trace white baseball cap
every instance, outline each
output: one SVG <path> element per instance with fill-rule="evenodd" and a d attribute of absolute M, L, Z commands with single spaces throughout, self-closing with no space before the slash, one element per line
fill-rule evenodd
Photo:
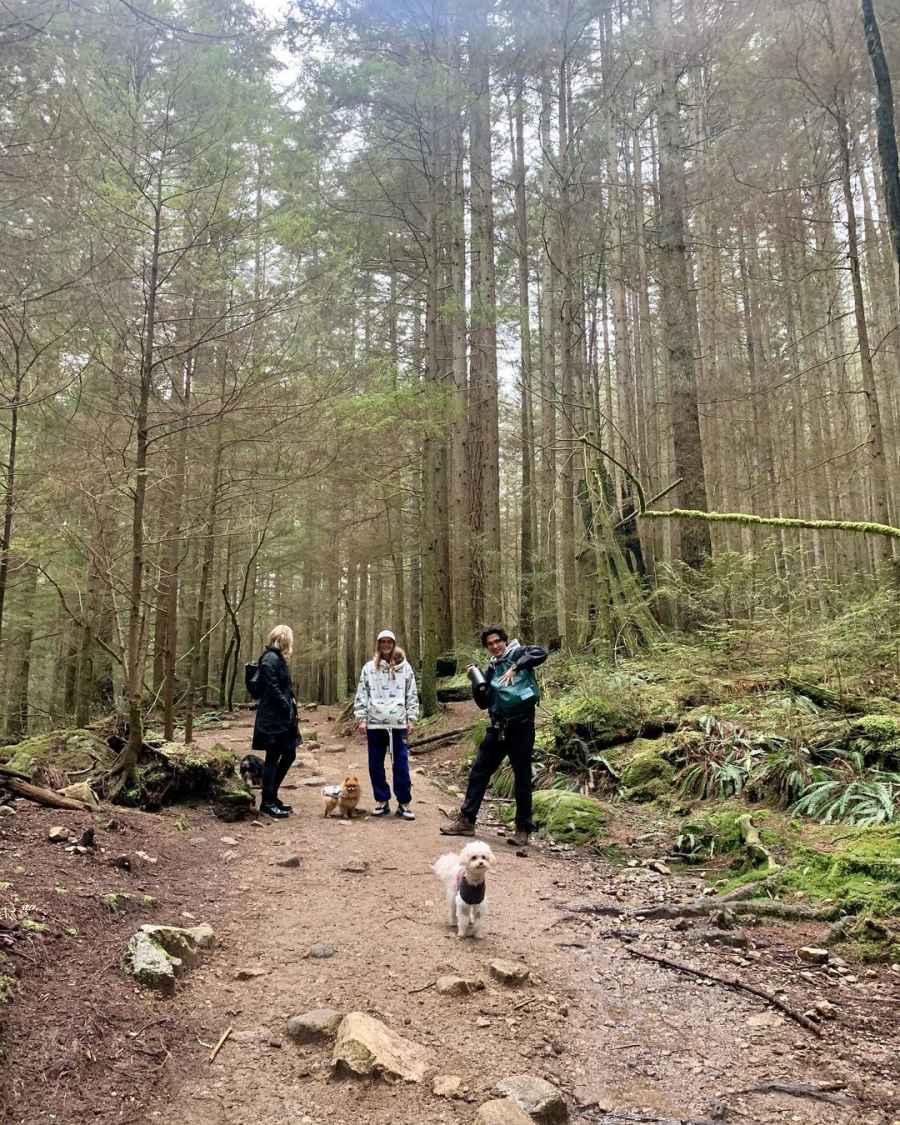
<path fill-rule="evenodd" d="M 389 629 L 382 629 L 377 636 L 376 641 L 379 641 L 383 639 L 389 639 L 396 642 L 396 637 L 394 633 Z"/>

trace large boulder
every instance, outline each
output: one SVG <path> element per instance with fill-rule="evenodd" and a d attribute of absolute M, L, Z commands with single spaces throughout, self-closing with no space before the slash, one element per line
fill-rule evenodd
<path fill-rule="evenodd" d="M 359 1011 L 346 1014 L 339 1027 L 333 1051 L 333 1063 L 336 1071 L 358 1076 L 384 1076 L 411 1082 L 421 1082 L 430 1067 L 430 1053 L 427 1049 L 400 1036 L 380 1021 Z"/>
<path fill-rule="evenodd" d="M 57 791 L 62 795 L 80 801 L 89 806 L 95 807 L 99 807 L 99 802 L 95 793 L 90 784 L 86 781 L 82 781 L 63 787 Z"/>

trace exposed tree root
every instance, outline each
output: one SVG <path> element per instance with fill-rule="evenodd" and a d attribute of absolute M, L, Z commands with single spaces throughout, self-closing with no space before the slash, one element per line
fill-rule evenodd
<path fill-rule="evenodd" d="M 751 994 L 774 1006 L 803 1027 L 817 1036 L 822 1035 L 819 1027 L 807 1017 L 764 990 L 744 983 L 737 978 L 724 978 L 678 962 L 628 946 L 624 949 L 629 955 L 656 963 L 668 968 L 714 982 L 733 989 Z"/>

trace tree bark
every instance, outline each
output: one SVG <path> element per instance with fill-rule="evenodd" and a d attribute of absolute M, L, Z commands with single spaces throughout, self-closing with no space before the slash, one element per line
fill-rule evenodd
<path fill-rule="evenodd" d="M 686 190 L 671 19 L 671 0 L 652 0 L 653 21 L 656 29 L 659 157 L 659 255 L 664 337 L 672 388 L 672 414 L 675 472 L 683 481 L 679 491 L 685 508 L 706 510 L 707 494 L 700 430 L 697 394 L 697 377 L 694 350 L 696 311 L 691 297 L 685 214 Z M 693 569 L 699 569 L 712 550 L 709 526 L 700 521 L 681 528 L 681 560 Z"/>

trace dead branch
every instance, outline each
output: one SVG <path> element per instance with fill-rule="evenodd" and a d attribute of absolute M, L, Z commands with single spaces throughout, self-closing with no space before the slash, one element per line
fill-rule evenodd
<path fill-rule="evenodd" d="M 624 949 L 629 955 L 650 961 L 676 971 L 681 972 L 756 996 L 778 1009 L 803 1027 L 817 1036 L 822 1036 L 819 1027 L 810 1019 L 766 991 L 744 983 L 737 978 L 724 978 L 708 973 L 703 970 L 628 946 Z"/>
<path fill-rule="evenodd" d="M 428 752 L 443 742 L 455 741 L 475 729 L 476 723 L 463 728 L 458 728 L 419 739 L 414 742 L 409 743 L 408 749 L 412 754 Z"/>
<path fill-rule="evenodd" d="M 758 1093 L 779 1093 L 810 1099 L 844 1107 L 856 1104 L 853 1098 L 838 1092 L 846 1088 L 840 1083 L 829 1083 L 816 1086 L 812 1085 L 787 1083 L 779 1081 L 772 1081 L 758 1084 L 754 1086 L 730 1092 L 726 1097 Z"/>

